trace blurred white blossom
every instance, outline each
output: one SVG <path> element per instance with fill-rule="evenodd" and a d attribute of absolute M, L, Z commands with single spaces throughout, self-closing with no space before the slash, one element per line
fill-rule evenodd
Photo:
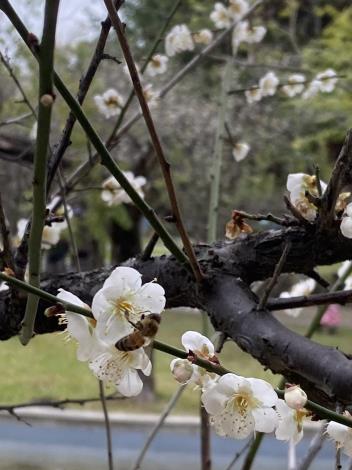
<path fill-rule="evenodd" d="M 289 97 L 293 97 L 301 93 L 304 89 L 305 76 L 302 74 L 293 74 L 288 77 L 288 83 L 281 88 L 284 94 L 288 96 Z"/>
<path fill-rule="evenodd" d="M 232 43 L 233 53 L 235 54 L 239 46 L 242 42 L 250 44 L 258 43 L 262 41 L 265 35 L 267 30 L 264 26 L 251 26 L 248 20 L 246 20 L 238 23 L 234 29 L 232 35 Z"/>
<path fill-rule="evenodd" d="M 262 96 L 262 91 L 259 87 L 255 87 L 245 91 L 245 96 L 248 103 L 248 104 L 252 104 L 261 100 L 263 95 Z"/>
<path fill-rule="evenodd" d="M 188 27 L 184 23 L 179 25 L 175 25 L 167 35 L 165 39 L 165 49 L 167 56 L 171 57 L 181 52 L 189 50 L 190 51 L 194 49 L 194 45 L 191 32 Z"/>
<path fill-rule="evenodd" d="M 208 45 L 212 40 L 213 38 L 213 34 L 211 30 L 204 28 L 206 29 L 201 29 L 201 30 L 193 34 L 193 38 L 195 43 L 200 44 Z"/>
<path fill-rule="evenodd" d="M 146 69 L 146 73 L 151 77 L 153 77 L 157 75 L 165 73 L 167 69 L 168 64 L 168 60 L 169 60 L 167 56 L 160 54 L 155 54 L 150 60 L 148 64 Z"/>
<path fill-rule="evenodd" d="M 343 215 L 343 216 L 340 227 L 341 232 L 344 237 L 348 238 L 352 238 L 352 203 L 348 204 Z"/>
<path fill-rule="evenodd" d="M 117 205 L 124 203 L 131 203 L 131 199 L 115 178 L 111 176 L 105 180 L 102 185 L 103 189 L 101 195 L 102 200 L 107 203 L 108 206 Z M 144 193 L 142 188 L 146 183 L 146 179 L 142 176 L 136 176 L 131 172 L 123 172 L 125 176 L 129 182 L 141 197 L 144 198 Z"/>
<path fill-rule="evenodd" d="M 280 298 L 289 298 L 294 297 L 307 296 L 311 294 L 314 290 L 316 286 L 316 281 L 310 278 L 299 282 L 293 285 L 290 291 L 285 291 L 280 294 Z M 293 309 L 289 309 L 285 310 L 285 313 L 293 317 L 298 317 L 302 310 L 302 308 L 297 308 Z"/>
<path fill-rule="evenodd" d="M 154 107 L 158 104 L 159 98 L 159 93 L 154 90 L 152 84 L 148 84 L 143 87 L 143 94 L 150 108 Z"/>
<path fill-rule="evenodd" d="M 232 14 L 229 9 L 223 3 L 219 2 L 215 3 L 214 8 L 210 15 L 210 20 L 214 23 L 215 27 L 219 29 L 226 28 L 230 26 L 232 22 Z"/>
<path fill-rule="evenodd" d="M 242 18 L 247 12 L 249 9 L 249 5 L 247 1 L 245 0 L 229 0 L 228 10 L 233 20 L 238 20 Z"/>
<path fill-rule="evenodd" d="M 123 98 L 115 89 L 111 88 L 107 90 L 101 95 L 94 95 L 94 99 L 99 111 L 107 118 L 109 118 L 118 115 L 123 104 Z"/>
<path fill-rule="evenodd" d="M 238 162 L 239 162 L 246 158 L 250 150 L 250 145 L 244 142 L 237 142 L 233 148 L 232 152 L 234 159 Z"/>
<path fill-rule="evenodd" d="M 320 82 L 320 84 L 319 88 L 321 92 L 329 93 L 333 91 L 338 80 L 338 78 L 336 72 L 332 69 L 330 68 L 316 75 L 316 80 Z"/>
<path fill-rule="evenodd" d="M 262 96 L 273 96 L 276 92 L 279 83 L 279 79 L 278 78 L 274 72 L 270 71 L 262 77 L 259 81 L 259 85 L 261 90 Z"/>

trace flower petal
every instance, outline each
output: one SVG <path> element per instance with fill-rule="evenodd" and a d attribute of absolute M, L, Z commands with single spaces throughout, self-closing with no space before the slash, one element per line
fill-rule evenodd
<path fill-rule="evenodd" d="M 273 408 L 257 408 L 251 411 L 255 422 L 255 430 L 260 432 L 269 433 L 273 432 L 276 427 L 278 423 L 278 416 L 276 412 Z"/>
<path fill-rule="evenodd" d="M 154 282 L 150 282 L 145 284 L 137 291 L 133 301 L 133 303 L 137 310 L 146 312 L 155 313 L 160 313 L 164 310 L 166 301 L 165 292 L 162 286 Z"/>
<path fill-rule="evenodd" d="M 116 292 L 118 298 L 125 289 L 134 291 L 140 288 L 142 284 L 141 275 L 138 271 L 132 268 L 128 267 L 118 267 L 113 270 L 109 277 L 104 282 L 103 288 L 110 287 L 116 287 Z"/>
<path fill-rule="evenodd" d="M 122 379 L 116 386 L 118 391 L 123 395 L 127 397 L 137 396 L 141 392 L 143 387 L 143 383 L 135 369 L 128 369 L 124 375 Z"/>
<path fill-rule="evenodd" d="M 246 380 L 249 382 L 254 396 L 256 398 L 265 406 L 270 407 L 275 405 L 278 401 L 278 397 L 275 391 L 271 385 L 267 382 L 261 379 L 247 378 Z"/>
<path fill-rule="evenodd" d="M 186 351 L 192 351 L 196 353 L 201 353 L 210 357 L 214 355 L 214 346 L 210 340 L 206 337 L 195 331 L 186 331 L 182 336 L 181 341 Z"/>

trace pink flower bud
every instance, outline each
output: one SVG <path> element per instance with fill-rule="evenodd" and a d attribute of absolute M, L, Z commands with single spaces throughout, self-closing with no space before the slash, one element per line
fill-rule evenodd
<path fill-rule="evenodd" d="M 291 385 L 293 386 L 289 386 L 285 389 L 284 398 L 286 403 L 289 407 L 293 409 L 298 410 L 304 407 L 307 401 L 307 396 L 305 392 L 301 389 L 299 385 Z"/>
<path fill-rule="evenodd" d="M 186 359 L 174 359 L 170 364 L 170 368 L 173 375 L 177 382 L 181 383 L 182 384 L 187 383 L 191 378 L 194 372 L 192 364 Z"/>

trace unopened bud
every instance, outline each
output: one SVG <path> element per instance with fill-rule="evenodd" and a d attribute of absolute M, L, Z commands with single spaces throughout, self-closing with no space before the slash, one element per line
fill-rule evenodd
<path fill-rule="evenodd" d="M 51 107 L 54 101 L 54 97 L 52 95 L 48 94 L 43 94 L 40 99 L 40 103 L 45 107 Z"/>
<path fill-rule="evenodd" d="M 174 359 L 170 364 L 170 368 L 173 375 L 176 381 L 182 384 L 187 383 L 191 378 L 193 374 L 194 370 L 192 364 L 186 359 Z"/>
<path fill-rule="evenodd" d="M 305 392 L 301 389 L 299 385 L 290 385 L 285 389 L 284 398 L 286 403 L 289 407 L 293 409 L 298 410 L 302 408 L 306 405 L 307 400 L 307 396 Z"/>

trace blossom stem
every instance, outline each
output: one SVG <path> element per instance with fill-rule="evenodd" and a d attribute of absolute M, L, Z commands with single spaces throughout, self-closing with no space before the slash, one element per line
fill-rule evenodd
<path fill-rule="evenodd" d="M 59 0 L 47 0 L 45 4 L 43 35 L 38 55 L 39 65 L 39 91 L 38 126 L 35 157 L 34 162 L 33 189 L 33 200 L 32 221 L 30 231 L 28 247 L 29 253 L 29 283 L 36 287 L 40 286 L 41 254 L 41 245 L 46 213 L 46 178 L 51 117 L 54 100 L 53 85 L 53 74 L 55 39 L 56 28 Z M 33 335 L 33 331 L 39 300 L 37 296 L 29 294 L 27 302 L 20 335 L 20 340 L 23 345 L 27 345 Z"/>

